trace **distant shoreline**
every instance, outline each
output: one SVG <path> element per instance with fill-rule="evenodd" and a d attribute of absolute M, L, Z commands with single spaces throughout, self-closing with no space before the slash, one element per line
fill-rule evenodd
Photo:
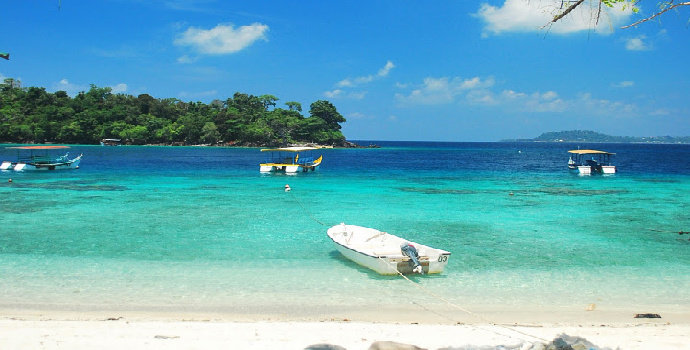
<path fill-rule="evenodd" d="M 690 136 L 672 137 L 674 136 L 654 136 L 646 137 L 624 136 L 613 136 L 587 130 L 572 130 L 570 131 L 546 132 L 535 138 L 529 139 L 505 139 L 500 142 L 543 142 L 566 143 L 631 143 L 654 144 L 690 144 Z"/>

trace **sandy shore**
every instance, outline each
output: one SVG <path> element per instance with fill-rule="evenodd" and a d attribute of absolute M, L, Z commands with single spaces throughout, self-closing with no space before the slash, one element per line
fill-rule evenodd
<path fill-rule="evenodd" d="M 576 322 L 518 324 L 513 323 L 489 324 L 480 322 L 469 324 L 407 323 L 331 320 L 313 321 L 277 320 L 233 321 L 231 316 L 216 318 L 163 317 L 133 313 L 127 316 L 109 317 L 102 315 L 80 315 L 76 313 L 62 313 L 8 312 L 0 312 L 0 349 L 240 349 L 304 349 L 317 344 L 333 344 L 349 350 L 368 349 L 376 341 L 391 341 L 418 346 L 427 349 L 505 349 L 530 349 L 538 343 L 545 343 L 563 335 L 582 338 L 601 349 L 686 349 L 690 341 L 690 324 L 683 315 L 677 315 L 676 321 L 686 320 L 686 322 L 674 323 L 666 319 L 631 319 L 626 323 L 593 324 L 590 319 Z"/>

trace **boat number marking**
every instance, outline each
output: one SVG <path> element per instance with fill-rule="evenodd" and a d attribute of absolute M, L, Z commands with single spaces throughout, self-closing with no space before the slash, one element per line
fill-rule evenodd
<path fill-rule="evenodd" d="M 446 255 L 440 255 L 438 259 L 438 262 L 446 262 L 448 258 L 448 256 Z"/>

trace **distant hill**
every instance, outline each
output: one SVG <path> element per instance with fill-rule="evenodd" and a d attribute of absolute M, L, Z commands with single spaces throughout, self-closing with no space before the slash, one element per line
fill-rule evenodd
<path fill-rule="evenodd" d="M 593 131 L 583 130 L 572 130 L 570 131 L 546 132 L 535 138 L 531 139 L 517 139 L 501 140 L 505 142 L 581 142 L 604 143 L 675 143 L 686 144 L 690 143 L 690 136 L 681 137 L 663 136 L 642 137 L 624 136 L 611 136 Z"/>

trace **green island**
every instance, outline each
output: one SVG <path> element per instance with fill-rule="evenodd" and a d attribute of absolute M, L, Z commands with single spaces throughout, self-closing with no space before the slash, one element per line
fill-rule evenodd
<path fill-rule="evenodd" d="M 535 138 L 529 139 L 510 139 L 502 140 L 502 142 L 579 142 L 602 143 L 647 143 L 680 144 L 686 144 L 690 143 L 690 136 L 681 137 L 663 136 L 640 137 L 628 136 L 611 136 L 593 131 L 583 130 L 572 130 L 570 131 L 546 132 Z"/>
<path fill-rule="evenodd" d="M 293 144 L 311 144 L 341 147 L 351 147 L 356 146 L 345 140 L 340 123 L 347 121 L 328 100 L 319 100 L 311 103 L 308 116 L 303 116 L 301 103 L 290 101 L 285 103 L 285 108 L 277 107 L 278 98 L 272 95 L 256 96 L 239 92 L 223 101 L 215 100 L 208 104 L 200 102 L 186 102 L 173 98 L 155 98 L 147 94 L 141 94 L 137 96 L 113 93 L 111 88 L 92 85 L 87 92 L 80 92 L 73 99 L 64 91 L 48 92 L 42 87 L 22 88 L 13 78 L 7 78 L 0 86 L 0 143 L 39 143 L 98 144 L 102 139 L 111 138 L 121 139 L 123 144 L 142 145 L 211 145 L 256 147 L 265 146 L 283 146 Z"/>

